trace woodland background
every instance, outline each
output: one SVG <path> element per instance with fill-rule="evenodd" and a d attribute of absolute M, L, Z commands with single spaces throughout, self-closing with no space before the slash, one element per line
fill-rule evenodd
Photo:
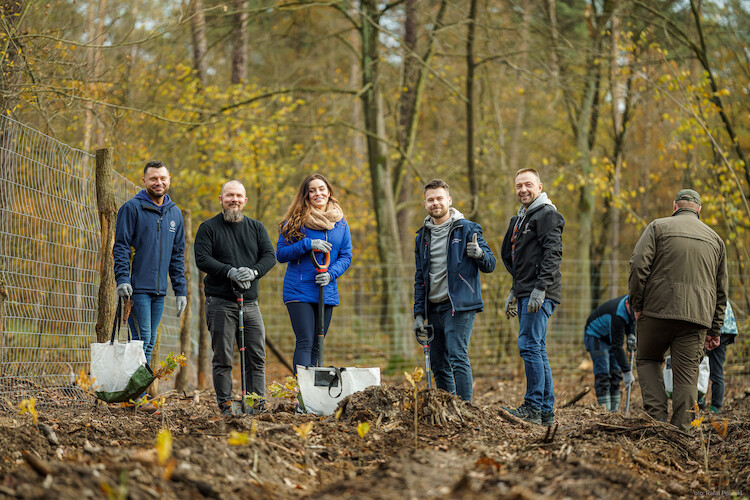
<path fill-rule="evenodd" d="M 701 1 L 622 0 L 560 1 L 455 0 L 333 1 L 3 0 L 0 27 L 0 104 L 7 115 L 86 152 L 113 146 L 117 171 L 138 185 L 146 161 L 159 158 L 171 167 L 173 200 L 192 213 L 193 229 L 217 212 L 219 185 L 235 177 L 246 185 L 249 199 L 246 214 L 263 222 L 275 242 L 278 223 L 301 180 L 310 172 L 321 172 L 331 180 L 351 226 L 359 284 L 375 278 L 384 285 L 378 297 L 378 326 L 388 332 L 409 330 L 412 294 L 407 275 L 413 267 L 413 238 L 423 219 L 422 185 L 436 176 L 449 182 L 456 208 L 480 223 L 496 255 L 517 202 L 512 186 L 514 172 L 523 166 L 539 169 L 547 193 L 566 219 L 564 242 L 568 292 L 576 295 L 570 329 L 578 331 L 592 307 L 626 291 L 627 261 L 642 228 L 654 218 L 670 215 L 673 196 L 682 187 L 696 188 L 703 200 L 702 218 L 726 240 L 731 270 L 731 295 L 739 320 L 746 318 L 750 296 L 747 269 L 750 221 L 748 151 L 750 144 L 750 2 L 743 0 Z M 511 281 L 500 263 L 493 276 L 493 310 L 503 301 Z M 403 334 L 401 352 L 415 344 Z"/>

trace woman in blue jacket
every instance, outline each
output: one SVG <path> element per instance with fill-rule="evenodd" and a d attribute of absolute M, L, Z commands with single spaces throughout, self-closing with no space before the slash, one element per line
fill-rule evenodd
<path fill-rule="evenodd" d="M 316 366 L 318 362 L 318 342 L 317 337 L 319 286 L 325 286 L 324 332 L 327 333 L 333 309 L 340 302 L 336 280 L 351 266 L 352 248 L 350 232 L 343 211 L 335 197 L 330 183 L 321 174 L 313 174 L 308 176 L 300 186 L 295 197 L 279 225 L 280 234 L 277 245 L 276 256 L 279 263 L 287 263 L 283 287 L 283 299 L 288 311 L 296 339 L 293 361 L 295 373 L 298 365 L 305 367 Z M 324 253 L 330 253 L 330 262 L 327 272 L 318 273 L 311 259 L 311 253 L 315 250 Z M 323 262 L 323 256 L 319 256 L 319 262 Z"/>

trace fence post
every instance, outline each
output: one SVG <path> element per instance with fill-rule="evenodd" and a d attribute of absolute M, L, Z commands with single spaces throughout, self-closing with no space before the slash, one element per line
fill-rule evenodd
<path fill-rule="evenodd" d="M 6 287 L 1 274 L 0 277 L 0 376 L 4 375 L 4 370 L 5 336 L 5 332 L 4 328 L 5 324 L 5 302 L 7 298 L 7 292 Z"/>
<path fill-rule="evenodd" d="M 114 242 L 116 215 L 117 210 L 114 193 L 113 178 L 113 148 L 104 148 L 96 150 L 96 184 L 97 206 L 100 220 L 101 234 L 100 261 L 100 283 L 98 293 L 98 314 L 95 329 L 97 342 L 105 342 L 109 337 L 109 329 L 114 319 L 116 304 L 116 286 L 114 272 L 112 251 Z"/>
<path fill-rule="evenodd" d="M 190 332 L 192 301 L 192 290 L 191 283 L 192 279 L 191 264 L 192 262 L 190 249 L 192 248 L 192 222 L 191 211 L 188 209 L 182 209 L 184 223 L 185 243 L 184 260 L 185 276 L 187 288 L 187 305 L 180 319 L 180 346 L 181 352 L 186 356 L 186 366 L 180 367 L 175 380 L 175 389 L 179 392 L 184 391 L 188 385 L 188 371 L 192 357 L 191 352 Z"/>

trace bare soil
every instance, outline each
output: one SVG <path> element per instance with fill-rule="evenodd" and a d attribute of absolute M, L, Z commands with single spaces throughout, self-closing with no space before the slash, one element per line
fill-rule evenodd
<path fill-rule="evenodd" d="M 268 412 L 254 416 L 220 416 L 212 393 L 205 391 L 186 394 L 166 393 L 166 403 L 158 413 L 100 404 L 38 408 L 39 426 L 7 407 L 0 414 L 0 498 L 130 498 L 357 499 L 396 499 L 677 498 L 727 495 L 750 496 L 750 389 L 728 386 L 725 411 L 711 420 L 706 412 L 700 428 L 686 434 L 667 424 L 654 422 L 643 412 L 638 391 L 634 391 L 631 417 L 597 409 L 592 392 L 570 407 L 562 408 L 580 389 L 580 382 L 557 383 L 556 426 L 549 428 L 516 421 L 501 411 L 501 406 L 519 404 L 524 386 L 523 380 L 477 380 L 473 404 L 420 384 L 415 443 L 414 394 L 412 387 L 398 379 L 353 395 L 342 402 L 340 418 L 295 414 L 292 400 L 269 398 Z M 165 466 L 159 465 L 155 445 L 157 432 L 168 427 L 173 439 L 172 456 Z M 231 431 L 251 435 L 247 444 L 229 445 Z M 360 422 L 370 423 L 370 431 L 361 438 L 356 428 Z M 305 439 L 296 429 L 312 421 L 312 429 Z M 708 475 L 705 470 L 704 443 L 708 445 Z"/>

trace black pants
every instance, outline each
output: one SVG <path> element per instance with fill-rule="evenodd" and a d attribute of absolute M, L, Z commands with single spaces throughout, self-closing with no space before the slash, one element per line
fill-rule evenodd
<path fill-rule="evenodd" d="M 709 360 L 711 388 L 711 405 L 718 409 L 722 408 L 725 391 L 725 387 L 723 367 L 726 359 L 726 348 L 735 341 L 737 335 L 731 334 L 721 334 L 720 346 L 708 352 L 707 355 Z"/>

